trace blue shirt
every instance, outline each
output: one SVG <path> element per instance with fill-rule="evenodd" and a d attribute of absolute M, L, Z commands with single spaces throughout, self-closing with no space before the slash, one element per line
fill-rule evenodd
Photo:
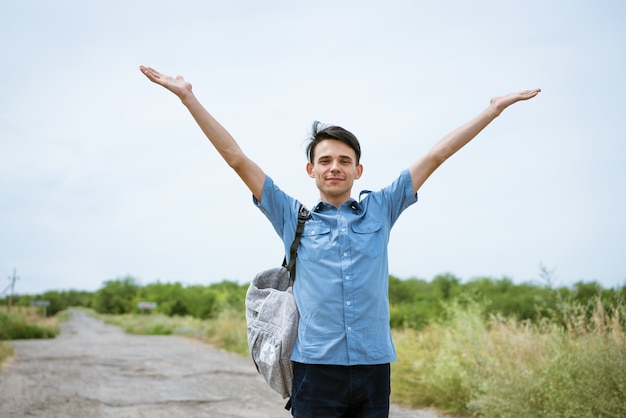
<path fill-rule="evenodd" d="M 413 193 L 409 171 L 405 169 L 392 184 L 376 192 L 363 191 L 360 202 L 350 199 L 338 208 L 320 200 L 311 211 L 313 217 L 306 223 L 298 252 L 294 293 L 300 316 L 297 339 L 291 357 L 293 361 L 311 364 L 356 365 L 368 365 L 388 363 L 397 360 L 389 323 L 388 281 L 388 256 L 387 249 L 391 228 L 403 210 L 417 201 L 417 195 Z M 267 175 L 262 194 L 262 202 L 254 201 L 271 222 L 284 244 L 286 255 L 294 238 L 300 202 L 285 193 Z"/>

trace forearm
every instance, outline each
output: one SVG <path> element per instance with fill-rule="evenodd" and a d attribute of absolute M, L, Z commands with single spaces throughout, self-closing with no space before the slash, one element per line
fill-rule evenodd
<path fill-rule="evenodd" d="M 516 102 L 533 98 L 542 90 L 535 89 L 515 93 L 511 93 L 504 96 L 491 99 L 489 106 L 475 117 L 443 137 L 430 149 L 428 153 L 413 163 L 409 168 L 413 184 L 414 193 L 416 192 L 428 178 L 440 165 L 474 138 L 509 106 Z"/>
<path fill-rule="evenodd" d="M 247 157 L 231 135 L 203 106 L 197 99 L 194 94 L 190 91 L 184 95 L 179 97 L 205 135 L 230 167 L 234 169 L 251 191 L 257 200 L 262 201 L 262 190 L 265 180 L 265 175 L 259 166 Z"/>
<path fill-rule="evenodd" d="M 215 148 L 229 165 L 233 166 L 237 165 L 237 161 L 243 157 L 243 152 L 229 132 L 208 112 L 191 91 L 190 91 L 180 97 L 182 102 L 188 110 L 202 131 Z"/>
<path fill-rule="evenodd" d="M 458 127 L 443 137 L 432 147 L 428 153 L 437 165 L 437 167 L 471 141 L 501 113 L 501 110 L 496 109 L 494 105 L 490 104 L 485 110 L 469 121 Z"/>

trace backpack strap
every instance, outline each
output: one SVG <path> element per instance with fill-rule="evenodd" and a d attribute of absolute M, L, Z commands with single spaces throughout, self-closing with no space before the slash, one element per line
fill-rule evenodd
<path fill-rule="evenodd" d="M 298 221 L 296 229 L 295 237 L 290 247 L 290 254 L 289 263 L 286 262 L 286 256 L 283 262 L 283 266 L 288 270 L 290 277 L 294 282 L 295 278 L 295 271 L 296 267 L 297 251 L 304 228 L 305 223 L 309 220 L 312 216 L 308 209 L 304 205 L 300 204 L 298 215 Z"/>

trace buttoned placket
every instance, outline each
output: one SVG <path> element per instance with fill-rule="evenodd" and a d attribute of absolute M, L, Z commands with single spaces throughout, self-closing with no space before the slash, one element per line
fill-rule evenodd
<path fill-rule="evenodd" d="M 344 323 L 349 357 L 354 346 L 352 328 L 355 320 L 354 297 L 355 293 L 354 288 L 354 283 L 353 270 L 351 256 L 351 251 L 348 221 L 348 217 L 352 215 L 350 212 L 354 209 L 347 205 L 343 205 L 338 210 L 337 224 L 338 230 L 338 237 L 343 290 L 343 301 Z"/>

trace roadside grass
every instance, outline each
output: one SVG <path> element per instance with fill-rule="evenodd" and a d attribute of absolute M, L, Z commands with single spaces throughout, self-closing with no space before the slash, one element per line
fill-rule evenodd
<path fill-rule="evenodd" d="M 10 311 L 5 307 L 0 307 L 0 370 L 4 361 L 11 357 L 14 352 L 12 346 L 1 341 L 6 340 L 10 340 L 36 338 L 54 338 L 59 332 L 58 317 L 50 317 L 46 318 L 42 317 L 38 308 L 30 307 L 13 307 Z"/>
<path fill-rule="evenodd" d="M 0 307 L 0 340 L 8 340 L 38 338 L 54 338 L 59 333 L 58 316 L 48 317 L 43 317 L 40 313 L 38 308 L 32 307 L 13 307 L 10 312 L 4 307 Z"/>
<path fill-rule="evenodd" d="M 407 329 L 394 333 L 399 360 L 392 365 L 392 397 L 394 401 L 417 407 L 430 406 L 451 414 L 487 417 L 520 417 L 539 416 L 562 417 L 609 417 L 626 416 L 626 346 L 624 308 L 617 307 L 609 314 L 599 301 L 590 309 L 579 307 L 565 307 L 562 313 L 565 321 L 565 327 L 548 320 L 535 324 L 496 317 L 485 320 L 479 305 L 461 306 L 453 303 L 449 308 L 447 319 L 419 332 Z"/>
<path fill-rule="evenodd" d="M 13 348 L 9 345 L 0 342 L 0 370 L 2 369 L 2 365 L 4 361 L 13 356 Z"/>
<path fill-rule="evenodd" d="M 119 326 L 129 333 L 147 335 L 179 335 L 198 339 L 208 343 L 218 348 L 244 356 L 248 356 L 247 337 L 247 327 L 244 315 L 234 310 L 226 310 L 219 313 L 218 318 L 203 320 L 187 316 L 174 316 L 170 317 L 162 314 L 133 314 L 119 315 L 91 314 L 110 324 Z"/>

